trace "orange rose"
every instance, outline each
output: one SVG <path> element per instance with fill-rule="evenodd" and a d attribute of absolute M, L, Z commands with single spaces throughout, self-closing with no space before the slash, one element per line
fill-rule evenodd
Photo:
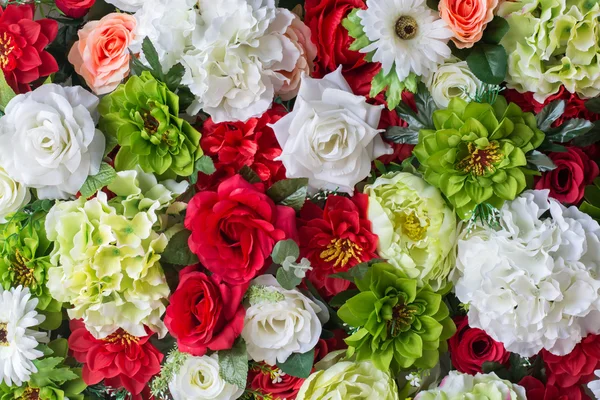
<path fill-rule="evenodd" d="M 133 16 L 123 13 L 112 13 L 105 16 L 101 20 L 88 22 L 78 33 L 79 40 L 73 45 L 67 59 L 72 63 L 77 73 L 83 77 L 93 92 L 100 95 L 113 91 L 125 77 L 129 76 L 129 67 L 130 55 L 127 48 L 134 37 L 133 32 L 137 22 Z"/>
<path fill-rule="evenodd" d="M 440 17 L 445 20 L 454 34 L 453 41 L 458 48 L 470 48 L 481 39 L 486 26 L 494 17 L 494 10 L 498 4 L 498 0 L 441 0 L 439 4 Z"/>

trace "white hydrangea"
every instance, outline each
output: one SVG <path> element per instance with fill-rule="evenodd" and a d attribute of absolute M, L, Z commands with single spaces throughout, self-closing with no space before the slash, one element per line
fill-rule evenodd
<path fill-rule="evenodd" d="M 456 294 L 460 301 L 469 304 L 469 319 L 470 325 L 484 330 L 496 340 L 502 342 L 509 351 L 525 356 L 531 356 L 545 349 L 556 355 L 567 355 L 581 339 L 589 334 L 600 334 L 600 326 L 597 322 L 600 317 L 600 274 L 600 225 L 589 216 L 581 212 L 575 207 L 566 208 L 554 199 L 548 197 L 549 190 L 526 191 L 512 202 L 507 202 L 501 210 L 501 229 L 481 228 L 459 240 L 456 274 L 454 278 Z"/>

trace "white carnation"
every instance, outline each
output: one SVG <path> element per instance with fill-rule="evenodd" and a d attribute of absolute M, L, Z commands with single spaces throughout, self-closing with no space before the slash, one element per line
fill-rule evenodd
<path fill-rule="evenodd" d="M 22 207 L 29 203 L 31 198 L 29 190 L 23 185 L 13 180 L 0 166 L 0 223 L 4 223 L 7 222 L 6 216 L 17 211 Z"/>
<path fill-rule="evenodd" d="M 558 355 L 568 354 L 581 339 L 589 334 L 600 334 L 600 326 L 596 322 L 600 316 L 600 283 L 598 279 L 600 259 L 600 227 L 597 222 L 574 207 L 566 208 L 554 199 L 548 197 L 548 190 L 525 192 L 513 201 L 505 204 L 501 211 L 501 229 L 482 228 L 459 240 L 455 290 L 460 301 L 469 304 L 469 319 L 470 325 L 484 330 L 496 340 L 502 342 L 509 351 L 528 357 L 544 349 Z"/>
<path fill-rule="evenodd" d="M 322 331 L 322 323 L 317 315 L 322 313 L 321 307 L 296 289 L 290 290 L 283 289 L 272 275 L 262 275 L 253 280 L 250 290 L 250 304 L 246 311 L 242 336 L 246 343 L 248 353 L 254 361 L 263 361 L 271 365 L 285 362 L 292 353 L 305 353 L 316 346 Z"/>

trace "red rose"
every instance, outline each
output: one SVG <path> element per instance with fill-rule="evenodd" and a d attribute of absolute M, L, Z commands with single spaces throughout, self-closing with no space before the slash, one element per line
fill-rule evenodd
<path fill-rule="evenodd" d="M 586 400 L 591 399 L 582 391 L 581 387 L 559 388 L 549 384 L 544 385 L 542 382 L 535 378 L 530 376 L 526 376 L 518 383 L 526 389 L 526 395 L 528 400 Z"/>
<path fill-rule="evenodd" d="M 205 155 L 210 156 L 215 164 L 216 170 L 211 176 L 199 172 L 197 186 L 199 190 L 213 190 L 222 181 L 234 175 L 244 166 L 250 167 L 267 186 L 277 181 L 285 178 L 285 169 L 280 161 L 273 160 L 281 154 L 281 149 L 272 130 L 268 125 L 276 122 L 287 113 L 282 105 L 275 105 L 273 109 L 269 110 L 259 118 L 252 118 L 246 122 L 234 122 L 216 123 L 210 118 L 204 122 L 202 130 L 202 138 L 200 143 Z"/>
<path fill-rule="evenodd" d="M 595 378 L 594 371 L 600 368 L 600 335 L 588 335 L 583 341 L 576 345 L 569 355 L 561 356 L 554 355 L 544 349 L 541 353 L 546 367 L 546 372 L 548 384 L 564 388 L 588 383 Z"/>
<path fill-rule="evenodd" d="M 4 9 L 0 8 L 0 63 L 7 82 L 16 93 L 23 93 L 31 90 L 29 85 L 41 77 L 45 77 L 58 71 L 58 65 L 55 59 L 44 48 L 55 39 L 58 31 L 58 23 L 50 19 L 41 19 L 34 21 L 34 5 L 9 5 Z"/>
<path fill-rule="evenodd" d="M 475 328 L 471 328 L 468 324 L 468 317 L 460 316 L 453 319 L 457 328 L 456 333 L 450 338 L 448 343 L 451 356 L 452 364 L 458 371 L 474 375 L 477 373 L 482 373 L 482 365 L 486 362 L 496 362 L 502 364 L 508 363 L 510 353 L 506 351 L 502 343 L 497 342 L 490 337 L 485 331 Z"/>
<path fill-rule="evenodd" d="M 191 250 L 197 255 L 204 266 L 227 283 L 236 284 L 248 283 L 267 266 L 273 247 L 278 241 L 296 237 L 295 212 L 291 207 L 277 205 L 266 195 L 262 184 L 250 184 L 239 175 L 235 175 L 220 184 L 217 191 L 206 191 L 196 194 L 189 203 L 185 220 L 185 227 L 192 232 L 188 242 Z"/>
<path fill-rule="evenodd" d="M 377 236 L 371 232 L 371 224 L 367 217 L 368 196 L 358 193 L 351 199 L 336 195 L 329 196 L 323 210 L 310 201 L 306 203 L 301 212 L 301 219 L 302 225 L 299 229 L 301 256 L 310 259 L 312 268 L 307 275 L 309 279 L 321 293 L 327 297 L 332 296 L 347 289 L 350 285 L 349 281 L 338 278 L 332 278 L 328 276 L 338 272 L 346 271 L 357 264 L 376 257 Z"/>
<path fill-rule="evenodd" d="M 166 311 L 165 323 L 169 331 L 177 339 L 179 350 L 198 356 L 202 356 L 209 350 L 215 351 L 229 349 L 233 346 L 234 341 L 242 333 L 245 311 L 242 301 L 247 285 L 241 286 L 232 286 L 219 281 L 215 275 L 209 276 L 197 270 L 197 266 L 189 266 L 180 271 L 178 287 L 169 299 L 170 303 Z"/>
<path fill-rule="evenodd" d="M 576 204 L 580 202 L 584 195 L 585 187 L 592 182 L 599 174 L 599 169 L 597 164 L 589 158 L 587 154 L 579 148 L 575 147 L 568 147 L 566 152 L 552 152 L 547 154 L 558 167 L 551 171 L 544 172 L 541 177 L 536 177 L 535 189 L 550 189 L 550 196 L 563 203 L 572 204 Z"/>
<path fill-rule="evenodd" d="M 316 363 L 324 358 L 328 354 L 333 351 L 344 349 L 348 347 L 344 340 L 349 335 L 342 329 L 336 329 L 332 332 L 334 337 L 327 339 L 320 338 L 315 348 L 315 355 L 314 362 Z"/>
<path fill-rule="evenodd" d="M 67 16 L 73 18 L 80 18 L 87 14 L 89 10 L 94 4 L 96 0 L 56 0 L 56 6 Z"/>
<path fill-rule="evenodd" d="M 250 369 L 248 379 L 250 388 L 255 391 L 262 394 L 266 400 L 266 398 L 275 400 L 294 399 L 303 383 L 304 379 L 296 377 L 283 373 L 279 368 L 270 366 L 262 362 L 256 364 Z"/>
<path fill-rule="evenodd" d="M 114 388 L 124 388 L 134 395 L 140 394 L 144 389 L 151 378 L 160 372 L 163 355 L 151 344 L 149 340 L 153 333 L 148 330 L 149 335 L 142 337 L 135 337 L 121 329 L 104 339 L 96 339 L 85 327 L 84 323 L 80 320 L 70 320 L 71 335 L 68 340 L 69 347 L 74 358 L 79 362 L 83 364 L 82 377 L 86 384 L 93 385 L 104 380 L 105 385 Z"/>

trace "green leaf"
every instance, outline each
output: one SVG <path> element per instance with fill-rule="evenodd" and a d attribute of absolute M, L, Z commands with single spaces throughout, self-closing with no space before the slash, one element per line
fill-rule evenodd
<path fill-rule="evenodd" d="M 239 337 L 232 348 L 228 350 L 222 350 L 217 352 L 219 365 L 220 369 L 219 373 L 222 379 L 231 384 L 235 385 L 239 388 L 245 388 L 246 386 L 248 371 L 248 359 L 245 342 Z"/>
<path fill-rule="evenodd" d="M 61 326 L 63 319 L 62 311 L 55 312 L 41 311 L 39 312 L 46 317 L 44 321 L 40 324 L 40 328 L 44 330 L 53 330 L 57 329 Z"/>
<path fill-rule="evenodd" d="M 294 353 L 288 357 L 288 359 L 283 363 L 277 363 L 277 366 L 284 372 L 289 375 L 301 378 L 308 378 L 312 370 L 313 365 L 314 361 L 314 349 L 312 349 L 305 353 Z"/>
<path fill-rule="evenodd" d="M 250 183 L 257 183 L 262 182 L 260 178 L 249 166 L 245 165 L 240 169 L 239 173 L 244 179 Z"/>
<path fill-rule="evenodd" d="M 596 97 L 598 98 L 593 98 L 588 100 L 585 102 L 585 106 L 589 111 L 600 114 L 600 97 Z"/>
<path fill-rule="evenodd" d="M 105 135 L 106 145 L 105 144 L 105 149 L 103 157 L 107 157 L 115 148 L 118 144 L 118 141 L 116 137 L 111 135 Z"/>
<path fill-rule="evenodd" d="M 329 303 L 331 307 L 340 307 L 345 304 L 347 300 L 355 296 L 361 292 L 357 289 L 349 289 L 339 293 L 332 298 Z"/>
<path fill-rule="evenodd" d="M 596 121 L 592 129 L 586 133 L 579 136 L 573 139 L 572 144 L 579 147 L 584 147 L 589 146 L 599 141 L 600 141 L 600 122 Z"/>
<path fill-rule="evenodd" d="M 62 338 L 58 338 L 48 343 L 48 347 L 49 347 L 53 350 L 53 354 L 54 356 L 66 358 L 68 355 L 68 343 L 67 339 Z"/>
<path fill-rule="evenodd" d="M 365 275 L 371 266 L 372 265 L 377 263 L 386 262 L 382 259 L 373 259 L 368 261 L 360 263 L 351 268 L 347 271 L 334 274 L 330 275 L 330 277 L 338 278 L 347 280 L 353 282 L 357 279 L 362 279 Z"/>
<path fill-rule="evenodd" d="M 478 44 L 473 49 L 467 58 L 467 62 L 470 69 L 482 82 L 495 85 L 501 84 L 505 78 L 507 70 L 507 55 L 505 50 L 501 45 L 483 44 Z"/>
<path fill-rule="evenodd" d="M 414 96 L 414 98 L 417 110 L 417 117 L 419 120 L 427 129 L 434 128 L 433 118 L 433 114 L 438 108 L 435 103 L 429 91 L 424 83 L 419 82 L 417 91 Z"/>
<path fill-rule="evenodd" d="M 6 81 L 4 73 L 0 73 L 0 110 L 4 113 L 5 108 L 12 98 L 16 97 L 16 94 Z"/>
<path fill-rule="evenodd" d="M 482 40 L 486 43 L 493 44 L 499 44 L 502 39 L 509 30 L 509 25 L 507 21 L 503 18 L 496 15 L 493 20 L 488 24 L 483 34 Z"/>
<path fill-rule="evenodd" d="M 185 67 L 181 63 L 177 63 L 172 67 L 170 69 L 165 76 L 164 82 L 171 91 L 175 92 L 180 85 L 185 72 Z"/>
<path fill-rule="evenodd" d="M 137 56 L 137 55 L 132 53 L 130 57 L 130 68 L 134 75 L 140 76 L 144 71 L 150 71 L 152 70 L 145 65 L 141 62 L 141 61 Z"/>
<path fill-rule="evenodd" d="M 554 143 L 565 143 L 570 141 L 577 137 L 585 134 L 594 128 L 594 124 L 588 120 L 582 119 L 571 119 L 563 123 L 560 127 L 548 129 L 546 132 L 546 139 Z"/>
<path fill-rule="evenodd" d="M 148 63 L 153 71 L 153 75 L 159 80 L 164 81 L 164 75 L 162 71 L 162 66 L 157 52 L 154 46 L 149 38 L 145 37 L 142 43 L 142 50 L 145 57 Z"/>
<path fill-rule="evenodd" d="M 90 197 L 109 184 L 116 178 L 116 173 L 114 169 L 106 162 L 102 162 L 98 174 L 88 177 L 80 189 L 80 192 L 83 197 L 88 198 Z"/>
<path fill-rule="evenodd" d="M 564 113 L 565 109 L 565 100 L 555 100 L 547 105 L 536 115 L 536 119 L 539 129 L 545 132 L 550 129 L 553 123 Z"/>
<path fill-rule="evenodd" d="M 277 268 L 276 277 L 278 282 L 283 288 L 287 290 L 291 290 L 298 286 L 303 279 L 296 276 L 292 267 L 287 272 L 283 267 Z"/>
<path fill-rule="evenodd" d="M 195 162 L 194 167 L 194 171 L 190 177 L 189 176 L 190 183 L 195 184 L 197 181 L 198 176 L 198 172 L 201 172 L 207 175 L 212 175 L 216 170 L 212 158 L 206 155 L 203 155 Z"/>
<path fill-rule="evenodd" d="M 305 202 L 308 190 L 308 178 L 294 178 L 292 179 L 287 179 L 279 181 L 272 185 L 266 192 L 269 197 L 277 204 L 288 206 L 297 211 L 301 209 Z"/>
<path fill-rule="evenodd" d="M 390 126 L 386 131 L 383 136 L 389 140 L 389 141 L 400 144 L 417 144 L 418 142 L 419 130 L 412 127 L 408 127 Z"/>
<path fill-rule="evenodd" d="M 300 253 L 299 248 L 295 241 L 290 239 L 277 242 L 274 247 L 271 254 L 273 262 L 281 265 L 288 256 L 294 257 L 294 262 L 298 258 Z"/>
<path fill-rule="evenodd" d="M 165 250 L 161 255 L 161 261 L 177 265 L 185 265 L 185 266 L 197 264 L 199 262 L 197 256 L 193 253 L 191 251 L 188 245 L 188 241 L 190 234 L 192 233 L 186 230 L 182 230 L 174 235 L 169 241 Z"/>
<path fill-rule="evenodd" d="M 438 11 L 439 4 L 440 0 L 427 0 L 426 5 L 433 10 Z"/>
<path fill-rule="evenodd" d="M 541 172 L 545 172 L 553 170 L 557 167 L 551 159 L 546 155 L 536 150 L 527 155 L 527 160 L 534 168 Z"/>
<path fill-rule="evenodd" d="M 54 384 L 61 384 L 67 381 L 78 378 L 77 374 L 76 374 L 67 367 L 61 367 L 57 368 L 63 361 L 63 357 L 48 357 L 32 361 L 39 371 L 31 375 L 30 382 L 37 387 L 42 387 Z"/>

